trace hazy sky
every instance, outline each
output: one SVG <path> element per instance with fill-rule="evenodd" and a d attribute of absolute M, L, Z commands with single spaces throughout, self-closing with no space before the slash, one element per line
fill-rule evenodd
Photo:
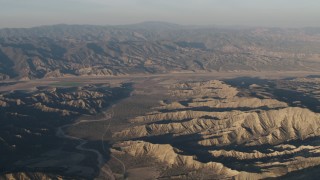
<path fill-rule="evenodd" d="M 320 0 L 0 0 L 0 28 L 7 27 L 26 27 L 42 25 L 67 23 L 65 24 L 98 24 L 102 25 L 113 24 L 123 24 L 136 23 L 146 21 L 164 21 L 181 24 L 192 25 L 238 25 L 261 26 L 277 26 L 288 27 L 311 26 L 320 26 Z"/>

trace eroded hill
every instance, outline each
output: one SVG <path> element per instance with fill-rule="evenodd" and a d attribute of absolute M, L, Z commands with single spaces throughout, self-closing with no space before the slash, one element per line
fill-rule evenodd
<path fill-rule="evenodd" d="M 280 177 L 295 171 L 320 166 L 320 149 L 318 139 L 320 132 L 320 115 L 305 108 L 297 107 L 291 107 L 286 103 L 275 99 L 246 96 L 240 96 L 240 92 L 235 88 L 220 81 L 178 83 L 169 87 L 169 95 L 173 96 L 174 101 L 161 101 L 159 106 L 149 113 L 131 119 L 132 126 L 112 134 L 114 138 L 120 141 L 113 145 L 112 153 L 116 155 L 128 155 L 136 158 L 143 157 L 149 157 L 166 165 L 167 169 L 184 167 L 178 174 L 172 173 L 163 173 L 157 178 L 179 178 L 183 179 L 200 176 L 206 179 L 222 179 L 226 178 L 245 179 L 261 179 L 269 177 Z"/>
<path fill-rule="evenodd" d="M 37 87 L 33 89 L 5 92 L 1 92 L 0 97 L 0 152 L 2 155 L 0 158 L 0 179 L 62 179 L 66 178 L 81 179 L 91 179 L 97 176 L 100 171 L 101 166 L 98 161 L 103 159 L 97 159 L 96 155 L 98 151 L 89 151 L 84 148 L 85 140 L 77 138 L 68 138 L 62 130 L 66 125 L 71 124 L 80 117 L 87 118 L 85 121 L 91 122 L 90 115 L 95 115 L 116 101 L 129 96 L 131 89 L 131 84 L 124 84 L 112 87 L 108 84 L 85 84 L 74 87 L 68 87 L 61 83 L 61 85 L 57 84 L 46 86 Z"/>

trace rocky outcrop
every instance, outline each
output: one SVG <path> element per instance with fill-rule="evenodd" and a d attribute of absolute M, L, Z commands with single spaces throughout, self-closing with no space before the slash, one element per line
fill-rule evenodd
<path fill-rule="evenodd" d="M 284 149 L 272 150 L 271 148 L 269 153 L 265 153 L 255 150 L 254 149 L 254 152 L 247 153 L 249 152 L 244 152 L 232 150 L 228 151 L 229 150 L 222 150 L 208 151 L 215 157 L 225 157 L 238 159 L 243 160 L 258 159 L 274 157 L 293 154 L 298 153 L 303 151 L 306 152 L 318 153 L 320 151 L 320 147 L 318 146 L 302 146 L 296 147 L 292 145 L 289 145 L 289 148 L 285 148 L 285 145 L 281 145 L 279 146 L 284 147 Z M 277 149 L 277 147 L 273 148 Z"/>
<path fill-rule="evenodd" d="M 171 88 L 170 95 L 177 97 L 185 98 L 190 97 L 194 98 L 201 97 L 206 97 L 217 98 L 221 99 L 234 97 L 238 92 L 237 89 L 232 87 L 217 80 L 212 80 L 214 81 L 200 82 L 182 83 L 176 84 L 170 87 Z"/>
<path fill-rule="evenodd" d="M 133 156 L 149 156 L 154 158 L 161 162 L 165 163 L 169 166 L 183 166 L 188 168 L 197 169 L 208 169 L 212 171 L 216 174 L 223 174 L 227 176 L 233 176 L 239 173 L 238 172 L 225 167 L 220 163 L 211 162 L 207 163 L 202 163 L 194 159 L 194 157 L 185 155 L 181 155 L 176 151 L 179 151 L 168 144 L 153 144 L 141 141 L 127 141 L 116 145 L 117 148 L 120 148 L 120 151 L 127 153 Z"/>
<path fill-rule="evenodd" d="M 111 95 L 111 91 L 107 88 L 102 89 L 103 91 L 90 90 L 94 87 L 87 86 L 89 87 L 69 88 L 50 88 L 37 92 L 32 95 L 32 99 L 37 102 L 34 106 L 38 109 L 40 109 L 46 112 L 59 112 L 64 115 L 77 114 L 75 109 L 77 109 L 81 111 L 85 111 L 92 114 L 96 113 L 96 108 L 102 108 L 107 102 L 104 100 Z"/>
<path fill-rule="evenodd" d="M 37 109 L 42 110 L 40 111 L 45 112 L 57 113 L 61 114 L 63 116 L 68 116 L 73 114 L 74 115 L 78 114 L 77 112 L 67 111 L 69 110 L 64 110 L 56 108 L 52 108 L 42 104 L 43 103 L 36 103 L 35 105 L 34 103 L 34 108 Z"/>
<path fill-rule="evenodd" d="M 49 174 L 38 172 L 33 173 L 25 172 L 19 172 L 17 173 L 11 173 L 3 175 L 0 175 L 0 178 L 4 180 L 22 180 L 20 179 L 29 180 L 35 180 L 33 179 L 42 180 L 47 180 L 54 179 L 61 180 L 65 178 L 62 176 L 57 175 Z"/>
<path fill-rule="evenodd" d="M 320 135 L 320 129 L 319 131 L 320 121 L 320 115 L 314 113 L 306 109 L 296 108 L 287 108 L 279 110 L 262 111 L 258 113 L 254 112 L 251 112 L 245 115 L 245 118 L 241 120 L 235 117 L 235 121 L 230 123 L 227 119 L 225 122 L 227 125 L 223 128 L 219 128 L 215 131 L 224 131 L 224 129 L 229 129 L 229 133 L 218 133 L 213 135 L 207 134 L 203 135 L 204 140 L 199 141 L 199 145 L 200 144 L 207 146 L 217 145 L 222 144 L 227 145 L 232 143 L 241 144 L 245 144 L 249 146 L 267 144 L 277 144 L 292 140 L 298 139 L 303 140 L 312 137 Z"/>
<path fill-rule="evenodd" d="M 207 112 L 203 111 L 199 112 L 188 111 L 151 115 L 145 117 L 144 121 L 147 122 L 167 120 L 171 120 L 173 122 L 163 123 L 156 123 L 132 127 L 117 133 L 113 136 L 128 137 L 139 137 L 164 134 L 172 134 L 181 135 L 197 133 L 203 138 L 198 143 L 204 146 L 220 145 L 222 144 L 226 145 L 234 143 L 239 144 L 245 144 L 249 146 L 265 144 L 276 144 L 295 139 L 304 139 L 320 135 L 320 115 L 314 113 L 306 109 L 296 108 L 284 108 L 279 110 L 274 110 L 254 112 L 243 112 L 239 111 L 227 112 Z M 186 119 L 192 119 L 187 121 L 179 122 Z"/>
<path fill-rule="evenodd" d="M 260 108 L 265 109 L 271 109 L 287 107 L 288 106 L 286 103 L 273 99 L 266 99 L 237 97 L 232 97 L 234 98 L 222 99 L 224 100 L 210 99 L 194 99 L 190 102 L 188 103 L 188 107 L 207 107 L 216 108 L 243 109 L 247 108 L 248 109 Z"/>
<path fill-rule="evenodd" d="M 112 153 L 117 154 L 126 153 L 132 156 L 137 157 L 150 157 L 155 159 L 160 162 L 165 163 L 169 167 L 176 166 L 180 166 L 191 169 L 196 170 L 208 170 L 211 174 L 211 176 L 238 179 L 261 179 L 273 177 L 279 177 L 291 172 L 306 168 L 315 166 L 320 165 L 320 157 L 312 157 L 308 158 L 300 157 L 296 157 L 284 162 L 278 161 L 267 163 L 256 162 L 255 166 L 266 169 L 260 173 L 256 173 L 250 172 L 233 170 L 223 165 L 223 163 L 213 162 L 204 163 L 196 160 L 194 156 L 182 155 L 184 153 L 179 150 L 174 148 L 168 144 L 154 144 L 142 141 L 126 141 L 113 146 L 118 150 L 112 149 Z M 319 147 L 306 146 L 302 146 L 296 149 L 295 147 L 290 150 L 286 150 L 282 152 L 275 152 L 268 154 L 261 153 L 257 152 L 251 153 L 234 153 L 236 152 L 224 153 L 223 158 L 224 157 L 229 157 L 224 155 L 234 154 L 237 158 L 241 157 L 245 160 L 259 158 L 263 156 L 276 157 L 285 154 L 287 155 L 296 153 L 300 151 L 309 150 L 313 152 L 319 152 Z M 213 157 L 217 155 L 216 152 L 212 152 Z"/>

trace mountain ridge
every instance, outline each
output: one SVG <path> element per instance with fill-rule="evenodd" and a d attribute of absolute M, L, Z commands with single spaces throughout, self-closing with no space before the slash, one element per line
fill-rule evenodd
<path fill-rule="evenodd" d="M 49 77 L 62 77 L 67 75 L 80 76 L 84 75 L 105 76 L 125 74 L 152 74 L 185 71 L 203 71 L 207 72 L 216 71 L 291 71 L 295 70 L 310 71 L 318 71 L 320 64 L 320 29 L 316 28 L 294 29 L 272 28 L 249 28 L 245 29 L 209 27 L 196 27 L 184 26 L 168 23 L 149 22 L 139 24 L 119 26 L 73 25 L 64 25 L 44 26 L 25 29 L 0 29 L 0 79 L 35 79 Z"/>

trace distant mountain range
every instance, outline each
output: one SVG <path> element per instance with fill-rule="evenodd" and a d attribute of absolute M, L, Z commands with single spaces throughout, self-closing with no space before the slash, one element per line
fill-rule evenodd
<path fill-rule="evenodd" d="M 285 29 L 281 28 L 229 28 L 197 26 L 183 26 L 174 24 L 157 22 L 148 22 L 138 24 L 118 26 L 66 25 L 43 26 L 25 29 L 0 29 L 0 79 L 30 79 L 51 77 L 91 75 L 103 76 L 145 73 L 143 74 L 164 73 L 182 71 L 287 71 L 295 70 L 314 71 L 320 71 L 320 28 Z"/>

